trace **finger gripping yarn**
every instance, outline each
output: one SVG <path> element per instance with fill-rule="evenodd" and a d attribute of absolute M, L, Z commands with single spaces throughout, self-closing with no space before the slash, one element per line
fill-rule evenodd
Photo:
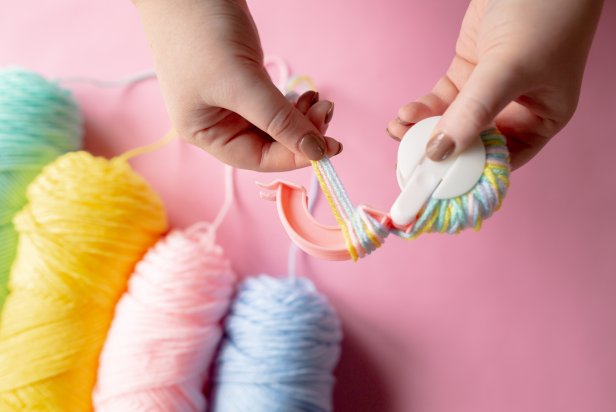
<path fill-rule="evenodd" d="M 339 359 L 341 335 L 340 323 L 333 309 L 322 295 L 318 294 L 310 281 L 304 278 L 294 279 L 281 279 L 261 274 L 242 283 L 225 325 L 225 338 L 217 363 L 216 383 L 213 412 L 298 412 L 302 411 L 321 412 L 332 411 L 332 391 L 334 380 L 332 372 Z"/>
<path fill-rule="evenodd" d="M 207 409 L 203 389 L 214 351 L 222 335 L 221 318 L 227 311 L 234 288 L 235 276 L 220 247 L 214 243 L 214 233 L 207 224 L 200 223 L 184 231 L 174 231 L 157 243 L 138 265 L 129 282 L 128 289 L 117 305 L 116 314 L 101 355 L 97 386 L 94 395 L 95 411 L 124 412 L 168 411 L 173 412 L 202 412 Z"/>
<path fill-rule="evenodd" d="M 17 237 L 12 221 L 14 216 L 26 204 L 26 188 L 45 166 L 62 154 L 80 148 L 82 139 L 82 121 L 79 109 L 70 92 L 45 79 L 36 73 L 16 68 L 0 69 L 0 309 L 6 296 L 9 271 L 15 256 Z"/>
<path fill-rule="evenodd" d="M 94 157 L 84 152 L 75 152 L 64 155 L 45 168 L 28 189 L 28 203 L 15 219 L 15 225 L 20 236 L 16 259 L 11 274 L 10 289 L 0 321 L 0 411 L 88 411 L 92 409 L 91 394 L 95 380 L 98 356 L 105 339 L 115 306 L 135 265 L 149 247 L 154 244 L 166 229 L 166 217 L 161 201 L 144 180 L 134 173 L 124 159 L 108 160 Z"/>

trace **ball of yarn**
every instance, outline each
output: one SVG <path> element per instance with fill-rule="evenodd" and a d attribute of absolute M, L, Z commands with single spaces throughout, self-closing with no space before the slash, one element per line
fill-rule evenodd
<path fill-rule="evenodd" d="M 342 336 L 340 323 L 334 311 L 325 298 L 316 291 L 312 283 L 306 279 L 277 278 L 263 275 L 243 281 L 225 324 L 225 336 L 217 364 L 213 402 L 214 412 L 270 412 L 331 411 L 334 379 L 332 372 L 338 361 Z"/>
<path fill-rule="evenodd" d="M 206 411 L 206 404 L 203 390 L 213 355 L 222 334 L 221 319 L 228 309 L 236 278 L 222 250 L 214 241 L 214 234 L 206 224 L 198 224 L 185 231 L 174 231 L 156 244 L 139 264 L 129 282 L 128 290 L 117 305 L 116 314 L 100 358 L 97 387 L 94 393 L 94 403 L 96 411 L 123 412 L 169 411 L 178 412 Z"/>
<path fill-rule="evenodd" d="M 10 268 L 15 257 L 17 238 L 12 222 L 13 216 L 26 204 L 26 188 L 45 166 L 62 154 L 79 148 L 82 140 L 82 122 L 78 107 L 70 93 L 35 73 L 15 68 L 0 70 L 0 309 L 6 296 L 6 285 Z"/>
<path fill-rule="evenodd" d="M 16 216 L 15 225 L 19 235 L 18 249 L 10 280 L 10 293 L 6 300 L 0 323 L 0 411 L 87 411 L 92 409 L 91 394 L 95 382 L 98 358 L 113 315 L 114 306 L 126 287 L 127 280 L 135 265 L 166 229 L 166 217 L 161 201 L 144 180 L 134 172 L 123 158 L 108 160 L 94 157 L 84 152 L 74 152 L 62 156 L 46 167 L 28 188 L 28 204 Z"/>

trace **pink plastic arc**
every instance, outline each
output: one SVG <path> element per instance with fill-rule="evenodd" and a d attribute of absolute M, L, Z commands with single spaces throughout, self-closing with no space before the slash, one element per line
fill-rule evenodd
<path fill-rule="evenodd" d="M 260 194 L 263 199 L 276 201 L 279 217 L 287 233 L 292 240 L 300 249 L 313 256 L 328 260 L 350 260 L 351 256 L 346 245 L 342 230 L 337 226 L 330 226 L 319 223 L 311 214 L 308 208 L 308 197 L 305 188 L 288 182 L 278 180 L 268 184 L 257 183 L 264 190 Z M 364 208 L 367 213 L 382 223 L 391 225 L 391 220 L 388 214 L 374 209 Z"/>

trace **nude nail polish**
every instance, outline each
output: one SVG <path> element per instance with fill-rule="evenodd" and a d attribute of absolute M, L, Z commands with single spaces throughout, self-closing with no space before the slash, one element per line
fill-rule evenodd
<path fill-rule="evenodd" d="M 335 105 L 332 103 L 330 108 L 326 114 L 324 121 L 325 124 L 329 124 L 333 116 L 334 110 Z"/>
<path fill-rule="evenodd" d="M 433 136 L 430 140 L 426 146 L 426 153 L 427 157 L 434 161 L 440 161 L 444 160 L 452 154 L 455 149 L 455 144 L 453 140 L 443 132 L 440 132 Z"/>
<path fill-rule="evenodd" d="M 310 107 L 319 101 L 319 95 L 318 91 L 314 91 L 314 93 L 312 97 L 310 103 Z"/>
<path fill-rule="evenodd" d="M 308 159 L 313 160 L 320 160 L 324 156 L 325 152 L 324 148 L 323 143 L 314 133 L 310 132 L 303 136 L 299 144 L 300 149 Z"/>

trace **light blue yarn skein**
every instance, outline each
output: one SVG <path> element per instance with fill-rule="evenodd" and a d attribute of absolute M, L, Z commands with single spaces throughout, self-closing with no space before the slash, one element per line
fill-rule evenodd
<path fill-rule="evenodd" d="M 312 282 L 304 278 L 277 278 L 266 275 L 246 279 L 240 286 L 225 326 L 225 337 L 217 362 L 213 395 L 213 412 L 328 412 L 332 410 L 333 372 L 339 358 L 342 335 L 340 322 L 335 312 L 324 297 L 317 292 Z"/>
<path fill-rule="evenodd" d="M 26 201 L 25 192 L 30 182 L 39 174 L 43 167 L 62 154 L 80 148 L 82 140 L 82 121 L 79 109 L 70 92 L 47 80 L 36 73 L 16 68 L 0 69 L 0 309 L 6 295 L 6 286 L 11 266 L 16 252 L 17 236 L 12 224 L 13 216 L 22 208 Z"/>

